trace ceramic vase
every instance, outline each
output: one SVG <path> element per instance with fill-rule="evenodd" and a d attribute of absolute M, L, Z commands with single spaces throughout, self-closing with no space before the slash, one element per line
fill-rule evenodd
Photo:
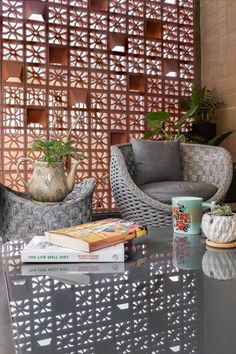
<path fill-rule="evenodd" d="M 33 160 L 29 158 L 23 158 L 19 160 L 17 167 L 17 172 L 19 177 L 27 189 L 29 194 L 34 201 L 41 202 L 59 202 L 63 200 L 74 187 L 75 179 L 75 174 L 78 163 L 78 161 L 74 163 L 68 176 L 65 175 L 64 166 L 63 161 L 59 161 L 49 165 L 47 162 L 37 160 Z M 20 164 L 25 161 L 29 161 L 33 167 L 33 172 L 31 178 L 28 183 L 24 180 L 20 173 L 19 168 Z"/>

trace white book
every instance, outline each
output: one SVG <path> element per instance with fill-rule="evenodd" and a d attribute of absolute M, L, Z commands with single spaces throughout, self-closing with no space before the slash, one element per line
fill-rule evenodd
<path fill-rule="evenodd" d="M 45 275 L 58 277 L 63 278 L 63 277 L 68 278 L 71 276 L 75 276 L 89 274 L 96 274 L 121 273 L 125 272 L 124 262 L 116 263 L 62 263 L 52 264 L 48 263 L 42 264 L 23 264 L 21 267 L 21 274 L 25 276 L 32 275 L 32 276 L 39 275 Z"/>
<path fill-rule="evenodd" d="M 47 242 L 45 236 L 34 236 L 30 242 L 25 246 L 21 253 L 21 261 L 24 263 L 57 263 L 90 262 L 124 262 L 124 244 L 122 243 L 98 250 L 90 253 L 71 249 L 55 245 Z"/>

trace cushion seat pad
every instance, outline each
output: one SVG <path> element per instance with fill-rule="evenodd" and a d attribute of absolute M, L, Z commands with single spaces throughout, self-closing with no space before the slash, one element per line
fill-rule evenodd
<path fill-rule="evenodd" d="M 172 200 L 172 197 L 181 197 L 185 196 L 194 197 L 200 197 L 204 199 L 202 200 L 207 200 L 213 196 L 217 191 L 217 187 L 209 183 L 204 182 L 176 181 L 166 181 L 164 182 L 157 182 L 140 185 L 139 184 L 139 188 L 146 194 L 154 199 L 166 204 L 171 204 Z"/>

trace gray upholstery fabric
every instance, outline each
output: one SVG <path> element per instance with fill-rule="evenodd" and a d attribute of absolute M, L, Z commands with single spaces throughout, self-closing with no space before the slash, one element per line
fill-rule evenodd
<path fill-rule="evenodd" d="M 213 196 L 217 192 L 217 187 L 212 184 L 204 182 L 176 181 L 169 181 L 165 182 L 158 182 L 146 184 L 139 186 L 139 187 L 144 193 L 148 195 L 154 199 L 167 204 L 171 204 L 171 198 L 173 197 L 184 196 L 201 197 L 205 200 L 207 200 Z"/>
<path fill-rule="evenodd" d="M 181 158 L 180 145 L 179 141 L 153 141 L 131 139 L 136 167 L 134 178 L 135 183 L 139 185 L 160 181 L 169 181 L 173 180 L 178 181 L 182 180 L 182 162 Z"/>

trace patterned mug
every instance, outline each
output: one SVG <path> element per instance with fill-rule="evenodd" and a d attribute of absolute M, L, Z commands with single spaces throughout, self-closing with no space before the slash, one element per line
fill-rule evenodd
<path fill-rule="evenodd" d="M 201 230 L 201 220 L 202 216 L 203 208 L 214 208 L 216 202 L 207 203 L 203 202 L 203 198 L 197 197 L 173 197 L 172 200 L 172 206 L 173 226 L 174 232 L 184 234 L 199 234 Z"/>

